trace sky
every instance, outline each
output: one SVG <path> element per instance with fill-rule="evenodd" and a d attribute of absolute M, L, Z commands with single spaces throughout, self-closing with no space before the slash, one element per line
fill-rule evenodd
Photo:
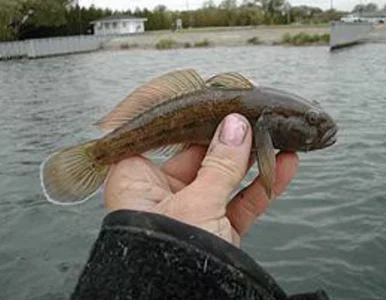
<path fill-rule="evenodd" d="M 80 6 L 89 6 L 93 4 L 98 7 L 107 8 L 118 10 L 135 9 L 136 7 L 152 9 L 159 4 L 166 5 L 169 9 L 178 10 L 186 10 L 187 8 L 194 9 L 201 7 L 204 0 L 79 0 Z M 366 4 L 372 2 L 377 3 L 380 7 L 384 7 L 386 0 L 288 0 L 293 5 L 301 5 L 303 4 L 313 6 L 317 6 L 323 9 L 329 9 L 332 1 L 333 8 L 341 10 L 351 11 L 355 5 L 361 3 Z M 215 4 L 219 4 L 222 0 L 214 0 Z M 241 3 L 242 0 L 237 1 Z"/>

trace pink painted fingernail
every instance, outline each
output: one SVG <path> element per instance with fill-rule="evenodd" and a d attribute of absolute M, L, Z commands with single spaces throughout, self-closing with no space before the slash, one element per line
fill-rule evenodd
<path fill-rule="evenodd" d="M 220 134 L 220 141 L 224 144 L 231 146 L 240 146 L 244 141 L 247 131 L 248 125 L 244 119 L 234 114 L 227 116 L 223 122 Z"/>

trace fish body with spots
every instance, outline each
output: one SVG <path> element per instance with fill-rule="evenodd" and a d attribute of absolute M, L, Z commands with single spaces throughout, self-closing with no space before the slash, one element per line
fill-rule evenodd
<path fill-rule="evenodd" d="M 337 127 L 334 121 L 321 107 L 317 102 L 307 100 L 297 95 L 269 87 L 256 86 L 245 77 L 237 73 L 221 73 L 204 81 L 194 70 L 181 70 L 163 75 L 138 88 L 119 104 L 113 111 L 96 123 L 99 128 L 109 132 L 99 139 L 61 150 L 51 155 L 43 163 L 41 169 L 42 186 L 48 200 L 60 204 L 76 204 L 87 200 L 103 184 L 110 165 L 132 156 L 149 152 L 173 155 L 185 149 L 193 144 L 208 145 L 217 127 L 225 116 L 231 113 L 243 114 L 251 123 L 254 139 L 251 155 L 255 155 L 266 193 L 270 198 L 275 172 L 275 149 L 286 151 L 309 151 L 326 148 L 336 142 Z"/>

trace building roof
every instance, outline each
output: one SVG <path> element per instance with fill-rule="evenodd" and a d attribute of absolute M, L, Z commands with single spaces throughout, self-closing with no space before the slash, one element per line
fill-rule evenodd
<path fill-rule="evenodd" d="M 115 22 L 123 20 L 128 20 L 143 21 L 147 21 L 147 18 L 141 18 L 133 16 L 125 15 L 114 15 L 103 18 L 95 20 L 92 22 L 90 23 L 103 22 Z"/>

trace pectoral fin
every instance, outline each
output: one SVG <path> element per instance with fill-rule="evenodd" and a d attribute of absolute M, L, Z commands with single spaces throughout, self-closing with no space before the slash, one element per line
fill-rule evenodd
<path fill-rule="evenodd" d="M 254 127 L 254 135 L 256 152 L 256 156 L 262 185 L 270 201 L 274 197 L 272 191 L 275 178 L 275 164 L 276 162 L 274 149 L 271 137 L 268 128 L 268 122 L 267 117 L 263 113 L 260 117 L 256 123 Z"/>

